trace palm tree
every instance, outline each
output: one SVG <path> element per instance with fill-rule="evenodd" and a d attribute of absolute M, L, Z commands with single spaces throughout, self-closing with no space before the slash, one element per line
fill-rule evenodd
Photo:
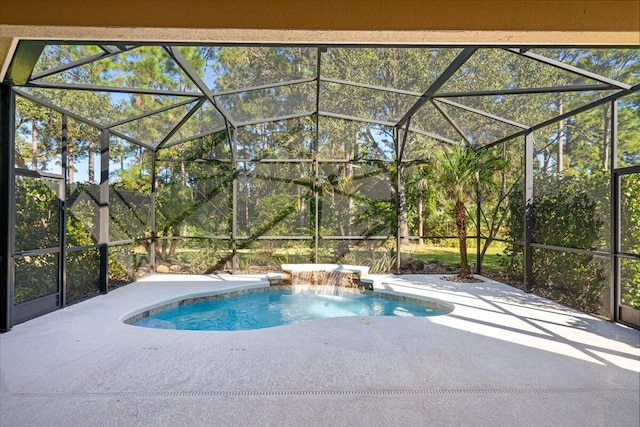
<path fill-rule="evenodd" d="M 505 166 L 503 159 L 491 155 L 486 151 L 458 144 L 453 150 L 443 150 L 434 152 L 436 172 L 436 178 L 448 198 L 455 201 L 455 219 L 460 251 L 460 271 L 457 278 L 467 279 L 472 277 L 467 257 L 466 230 L 466 204 L 471 201 L 477 185 L 489 187 L 494 184 L 494 173 Z"/>

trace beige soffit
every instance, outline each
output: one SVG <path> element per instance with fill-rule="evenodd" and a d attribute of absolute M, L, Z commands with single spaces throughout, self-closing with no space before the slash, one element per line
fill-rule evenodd
<path fill-rule="evenodd" d="M 640 46 L 640 0 L 327 0 L 22 0 L 0 0 L 0 71 L 3 78 L 18 40 L 27 39 L 82 41 L 103 41 L 164 42 L 327 44 L 460 45 L 521 45 Z"/>

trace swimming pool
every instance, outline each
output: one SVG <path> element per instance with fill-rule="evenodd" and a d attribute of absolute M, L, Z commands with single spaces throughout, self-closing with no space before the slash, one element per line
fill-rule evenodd
<path fill-rule="evenodd" d="M 127 323 L 132 325 L 151 328 L 167 329 L 227 331 L 259 329 L 334 317 L 357 316 L 388 316 L 421 317 L 441 315 L 449 312 L 443 307 L 439 307 L 426 301 L 403 298 L 387 298 L 382 295 L 369 293 L 350 293 L 342 295 L 323 295 L 314 291 L 269 290 L 186 304 L 159 310 Z"/>

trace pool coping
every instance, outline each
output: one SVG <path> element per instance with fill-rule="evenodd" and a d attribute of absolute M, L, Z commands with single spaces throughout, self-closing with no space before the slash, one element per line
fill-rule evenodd
<path fill-rule="evenodd" d="M 213 290 L 194 292 L 189 292 L 173 296 L 164 300 L 156 301 L 147 305 L 128 312 L 121 315 L 119 320 L 123 323 L 128 325 L 140 319 L 164 310 L 196 302 L 212 300 L 219 298 L 234 296 L 252 292 L 263 291 L 270 288 L 268 281 L 263 281 L 252 284 L 241 284 L 229 289 Z"/>

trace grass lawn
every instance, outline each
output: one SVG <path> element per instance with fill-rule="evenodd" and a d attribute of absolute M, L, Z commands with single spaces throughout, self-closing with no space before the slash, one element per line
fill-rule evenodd
<path fill-rule="evenodd" d="M 441 263 L 453 265 L 459 265 L 460 261 L 459 247 L 441 246 L 428 245 L 426 244 L 421 246 L 417 245 L 412 245 L 408 250 L 402 251 L 416 259 L 427 262 L 432 262 L 436 261 Z M 504 250 L 504 246 L 493 243 L 489 248 L 485 254 L 483 261 L 483 266 L 492 269 L 499 270 L 499 256 Z M 469 246 L 467 250 L 469 263 L 476 263 L 476 248 Z"/>
<path fill-rule="evenodd" d="M 237 250 L 240 262 L 240 269 L 247 269 L 253 265 L 277 265 L 284 263 L 309 262 L 311 255 L 311 249 L 307 247 L 276 247 L 269 249 L 245 249 Z M 403 246 L 402 251 L 403 257 L 407 256 L 425 262 L 435 262 L 455 266 L 459 266 L 459 247 L 451 245 L 443 246 L 428 243 L 421 245 L 413 244 Z M 495 241 L 486 252 L 483 262 L 483 267 L 500 271 L 499 260 L 499 255 L 504 251 L 504 245 Z M 189 266 L 193 261 L 193 257 L 202 254 L 202 249 L 188 248 L 181 247 L 176 250 L 175 262 L 182 263 Z M 468 259 L 470 264 L 476 262 L 476 247 L 469 245 L 468 250 Z M 355 256 L 362 251 L 362 255 L 369 254 L 365 258 L 371 259 L 371 253 L 354 247 L 351 252 Z M 229 255 L 229 250 L 220 250 L 216 255 L 212 255 L 212 261 L 221 256 Z M 375 252 L 380 251 L 382 257 L 384 249 L 379 247 Z"/>

